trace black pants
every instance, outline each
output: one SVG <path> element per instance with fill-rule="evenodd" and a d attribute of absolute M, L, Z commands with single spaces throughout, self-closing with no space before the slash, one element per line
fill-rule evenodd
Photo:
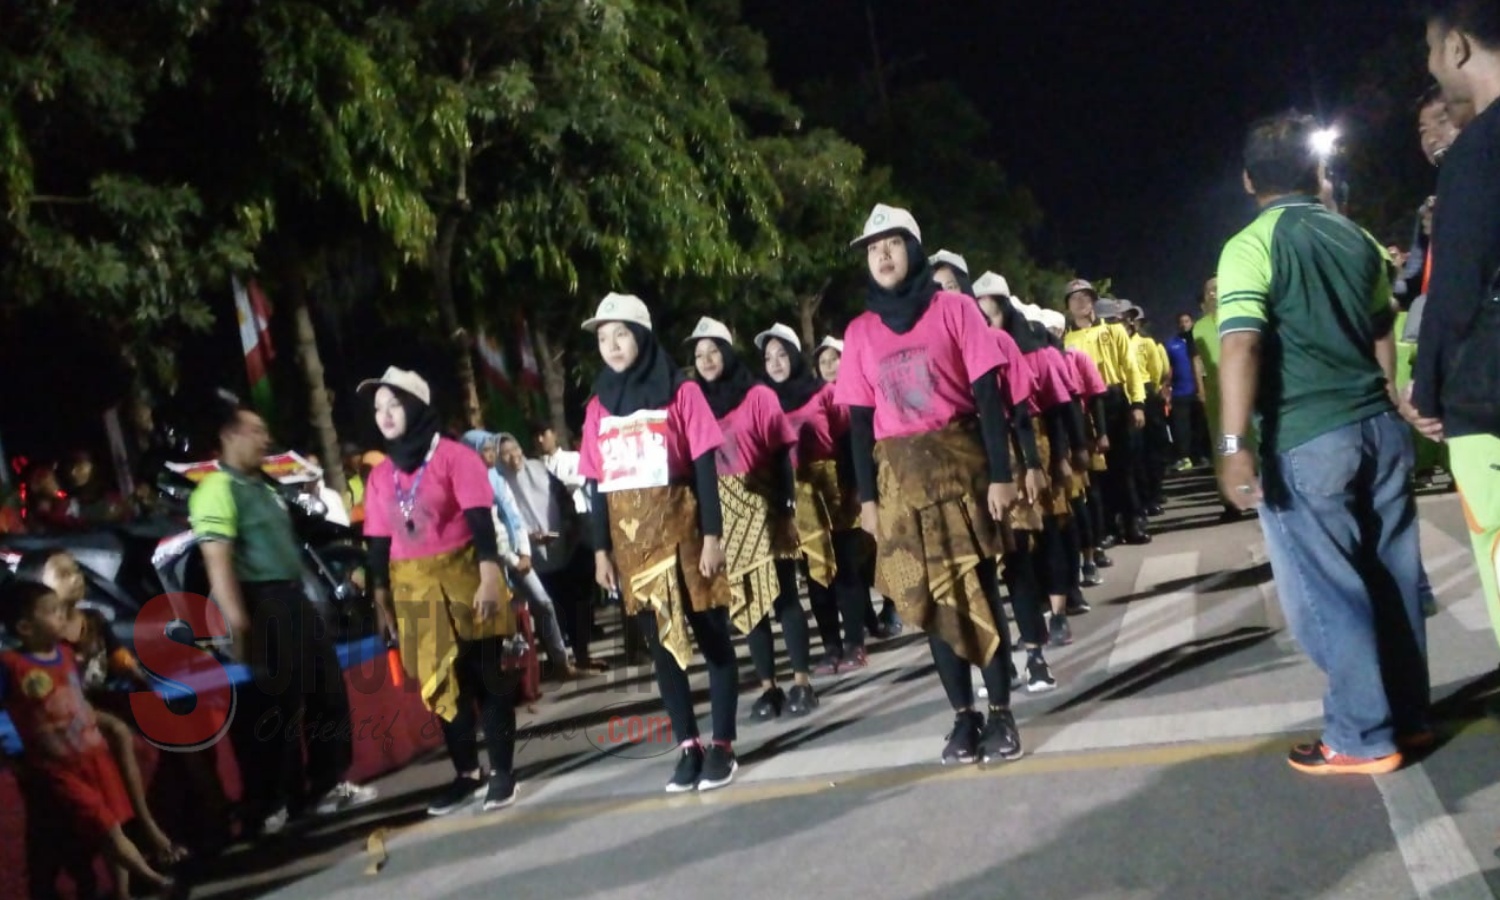
<path fill-rule="evenodd" d="M 230 733 L 240 767 L 248 823 L 257 823 L 283 807 L 295 813 L 306 803 L 315 801 L 342 780 L 353 759 L 353 735 L 348 698 L 329 620 L 318 613 L 298 582 L 243 583 L 242 592 L 251 626 L 249 647 L 252 682 L 236 686 L 238 709 L 254 713 Z"/>
<path fill-rule="evenodd" d="M 460 693 L 454 720 L 442 723 L 444 739 L 456 771 L 461 774 L 480 769 L 476 726 L 482 723 L 490 771 L 509 773 L 513 771 L 516 733 L 515 697 L 517 674 L 503 668 L 506 638 L 497 637 L 460 642 L 453 668 Z"/>
<path fill-rule="evenodd" d="M 1194 394 L 1181 397 L 1174 397 L 1172 401 L 1171 420 L 1173 455 L 1176 460 L 1206 458 L 1206 453 L 1198 444 L 1199 422 L 1205 415 L 1202 400 Z"/>
<path fill-rule="evenodd" d="M 738 692 L 738 666 L 732 641 L 728 609 L 716 608 L 703 612 L 687 612 L 686 617 L 696 643 L 706 662 L 709 676 L 713 740 L 729 742 L 737 738 L 736 723 Z M 644 610 L 636 615 L 638 627 L 644 635 L 650 649 L 659 692 L 671 720 L 676 741 L 682 743 L 700 736 L 689 679 L 674 657 L 661 644 L 654 611 Z"/>
<path fill-rule="evenodd" d="M 978 573 L 993 615 L 1000 626 L 1001 644 L 992 659 L 981 668 L 981 675 L 989 696 L 990 706 L 1008 707 L 1010 697 L 1010 652 L 1009 629 L 1005 618 L 1000 595 L 996 561 L 987 559 L 979 564 Z M 949 701 L 955 711 L 972 709 L 974 702 L 970 663 L 960 657 L 952 647 L 934 635 L 929 635 L 929 644 L 938 673 Z"/>
<path fill-rule="evenodd" d="M 594 562 L 590 552 L 579 545 L 563 569 L 546 573 L 538 572 L 539 577 L 553 601 L 560 620 L 560 626 L 570 642 L 575 661 L 580 667 L 587 665 L 591 659 L 589 649 L 595 618 L 595 603 L 598 593 L 594 580 Z"/>
<path fill-rule="evenodd" d="M 806 612 L 802 607 L 797 584 L 798 560 L 776 560 L 776 568 L 780 591 L 773 605 L 773 614 L 766 617 L 751 630 L 747 642 L 756 674 L 763 682 L 773 680 L 775 671 L 775 655 L 771 624 L 772 616 L 781 624 L 783 637 L 793 673 L 810 674 L 810 642 Z"/>
<path fill-rule="evenodd" d="M 1105 396 L 1106 425 L 1110 448 L 1106 455 L 1107 470 L 1101 473 L 1101 488 L 1105 509 L 1105 525 L 1107 530 L 1122 529 L 1121 536 L 1136 529 L 1142 506 L 1138 493 L 1135 478 L 1136 460 L 1140 452 L 1139 430 L 1133 427 L 1131 408 L 1123 389 L 1112 385 Z"/>
<path fill-rule="evenodd" d="M 1065 596 L 1079 583 L 1080 551 L 1069 522 L 1053 516 L 1046 516 L 1043 529 L 1036 537 L 1037 543 L 1035 554 L 1037 577 L 1042 593 L 1048 596 Z"/>
<path fill-rule="evenodd" d="M 859 529 L 834 532 L 832 540 L 837 570 L 831 589 L 808 579 L 811 606 L 822 643 L 827 654 L 840 660 L 851 650 L 864 647 L 867 628 L 876 620 L 869 587 L 874 575 L 861 558 L 865 536 Z"/>
<path fill-rule="evenodd" d="M 1013 534 L 1015 550 L 1004 555 L 1001 575 L 1015 613 L 1016 624 L 1023 642 L 1029 645 L 1046 645 L 1048 637 L 1044 615 L 1046 600 L 1038 574 L 1037 559 L 1040 542 L 1033 532 L 1017 530 Z M 1004 619 L 996 621 L 1004 627 Z"/>
<path fill-rule="evenodd" d="M 1150 391 L 1147 396 L 1145 412 L 1146 421 L 1145 428 L 1139 434 L 1141 451 L 1137 458 L 1138 496 L 1144 506 L 1162 506 L 1164 476 L 1171 448 L 1170 444 L 1165 401 L 1158 391 Z"/>

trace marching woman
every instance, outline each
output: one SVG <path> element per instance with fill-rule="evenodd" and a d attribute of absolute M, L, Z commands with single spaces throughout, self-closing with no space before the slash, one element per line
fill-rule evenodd
<path fill-rule="evenodd" d="M 861 505 L 861 526 L 878 540 L 876 586 L 896 601 L 903 619 L 927 632 L 936 667 L 956 718 L 941 759 L 945 764 L 1013 758 L 1022 754 L 1020 738 L 1009 704 L 1009 629 L 1001 606 L 995 558 L 1004 550 L 1002 522 L 1016 495 L 1009 449 L 1010 432 L 996 374 L 1003 361 L 997 345 L 972 299 L 939 289 L 920 243 L 920 229 L 908 211 L 877 204 L 853 246 L 865 249 L 870 278 L 866 311 L 849 324 L 835 400 L 850 408 L 854 466 Z M 980 666 L 990 703 L 988 720 L 975 710 L 970 665 Z"/>
<path fill-rule="evenodd" d="M 763 358 L 767 380 L 797 437 L 793 457 L 796 473 L 796 520 L 812 606 L 829 659 L 826 665 L 831 674 L 866 667 L 865 637 L 866 609 L 871 603 L 862 563 L 866 536 L 859 528 L 859 506 L 849 459 L 849 422 L 848 411 L 834 402 L 834 387 L 814 376 L 802 355 L 800 341 L 790 327 L 779 323 L 754 338 Z M 795 598 L 795 579 L 788 586 Z"/>
<path fill-rule="evenodd" d="M 715 453 L 725 538 L 725 566 L 731 594 L 730 622 L 747 636 L 752 659 L 763 693 L 752 708 L 752 718 L 763 721 L 778 717 L 784 709 L 794 716 L 807 715 L 818 703 L 810 681 L 810 654 L 807 621 L 797 588 L 795 560 L 799 543 L 793 511 L 796 493 L 791 455 L 797 438 L 772 391 L 757 381 L 732 348 L 730 330 L 717 320 L 703 316 L 687 340 L 693 347 L 697 382 L 721 430 L 723 441 Z M 771 614 L 781 623 L 795 682 L 789 695 L 776 684 Z"/>
<path fill-rule="evenodd" d="M 813 353 L 812 363 L 822 381 L 832 385 L 837 381 L 844 345 L 842 340 L 827 335 Z"/>
<path fill-rule="evenodd" d="M 1081 585 L 1090 587 L 1102 584 L 1098 569 L 1112 567 L 1113 561 L 1108 557 L 1104 544 L 1107 533 L 1105 507 L 1098 482 L 1107 467 L 1106 454 L 1108 450 L 1106 397 L 1108 388 L 1093 358 L 1080 349 L 1067 347 L 1064 340 L 1068 321 L 1063 313 L 1045 309 L 1042 314 L 1052 345 L 1061 350 L 1075 372 L 1078 389 L 1078 400 L 1084 414 L 1086 446 L 1090 453 L 1083 493 L 1072 501 L 1074 513 L 1073 522 L 1077 529 L 1081 553 Z"/>
<path fill-rule="evenodd" d="M 415 373 L 390 366 L 381 378 L 360 383 L 358 393 L 372 399 L 376 423 L 386 444 L 387 459 L 374 468 L 366 482 L 364 532 L 369 541 L 369 573 L 384 630 L 397 636 L 406 677 L 420 686 L 423 703 L 441 720 L 444 739 L 457 773 L 455 781 L 428 806 L 430 815 L 447 815 L 482 795 L 485 812 L 512 804 L 517 789 L 513 768 L 516 728 L 514 675 L 501 671 L 507 639 L 518 627 L 502 572 L 492 509 L 494 498 L 485 464 L 477 453 L 439 434 L 440 423 L 426 381 Z M 479 763 L 476 724 L 483 726 L 490 770 L 487 783 Z"/>
<path fill-rule="evenodd" d="M 736 737 L 738 670 L 730 632 L 730 590 L 723 573 L 722 516 L 715 453 L 724 439 L 699 385 L 687 379 L 654 337 L 649 309 L 638 297 L 610 293 L 582 328 L 596 334 L 605 367 L 596 378 L 580 439 L 580 472 L 591 497 L 597 583 L 621 598 L 626 615 L 634 617 L 650 647 L 658 688 L 682 752 L 666 791 L 712 790 L 729 784 L 738 766 L 731 746 Z M 690 631 L 706 661 L 710 683 L 712 741 L 705 747 L 701 740 L 687 673 L 692 653 Z"/>

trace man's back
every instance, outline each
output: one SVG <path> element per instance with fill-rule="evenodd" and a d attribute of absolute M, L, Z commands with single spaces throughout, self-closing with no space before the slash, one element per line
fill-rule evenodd
<path fill-rule="evenodd" d="M 1257 406 L 1266 453 L 1284 451 L 1340 427 L 1392 408 L 1385 375 L 1373 352 L 1376 341 L 1391 330 L 1393 317 L 1388 271 L 1380 248 L 1367 233 L 1310 197 L 1293 196 L 1266 206 L 1255 221 L 1226 245 L 1219 267 L 1219 335 L 1243 331 L 1260 332 L 1263 338 Z"/>

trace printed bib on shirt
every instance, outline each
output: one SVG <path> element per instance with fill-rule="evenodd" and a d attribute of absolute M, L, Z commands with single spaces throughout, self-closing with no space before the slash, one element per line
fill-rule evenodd
<path fill-rule="evenodd" d="M 666 410 L 641 410 L 629 416 L 605 416 L 600 420 L 599 437 L 601 464 L 600 491 L 605 493 L 629 490 L 664 487 L 669 484 L 668 429 L 668 414 Z"/>

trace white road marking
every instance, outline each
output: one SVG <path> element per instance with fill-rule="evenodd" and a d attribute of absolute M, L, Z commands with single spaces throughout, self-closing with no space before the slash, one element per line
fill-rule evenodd
<path fill-rule="evenodd" d="M 1192 712 L 1135 716 L 1113 719 L 1093 717 L 1064 727 L 1039 747 L 1037 753 L 1068 752 L 1183 742 L 1202 742 L 1234 738 L 1293 733 L 1315 729 L 1322 718 L 1321 701 L 1297 701 Z"/>
<path fill-rule="evenodd" d="M 1430 780 L 1421 766 L 1412 767 L 1374 779 L 1386 806 L 1393 833 L 1419 898 L 1442 898 L 1446 900 L 1490 899 L 1494 896 L 1473 853 L 1439 798 Z"/>
<path fill-rule="evenodd" d="M 1124 670 L 1159 653 L 1192 641 L 1196 633 L 1196 609 L 1197 591 L 1190 587 L 1159 596 L 1130 602 L 1124 615 L 1106 668 L 1112 673 Z M 1147 557 L 1141 564 L 1135 582 L 1135 595 L 1147 594 L 1161 585 L 1188 579 L 1197 574 L 1200 557 L 1198 550 Z"/>

